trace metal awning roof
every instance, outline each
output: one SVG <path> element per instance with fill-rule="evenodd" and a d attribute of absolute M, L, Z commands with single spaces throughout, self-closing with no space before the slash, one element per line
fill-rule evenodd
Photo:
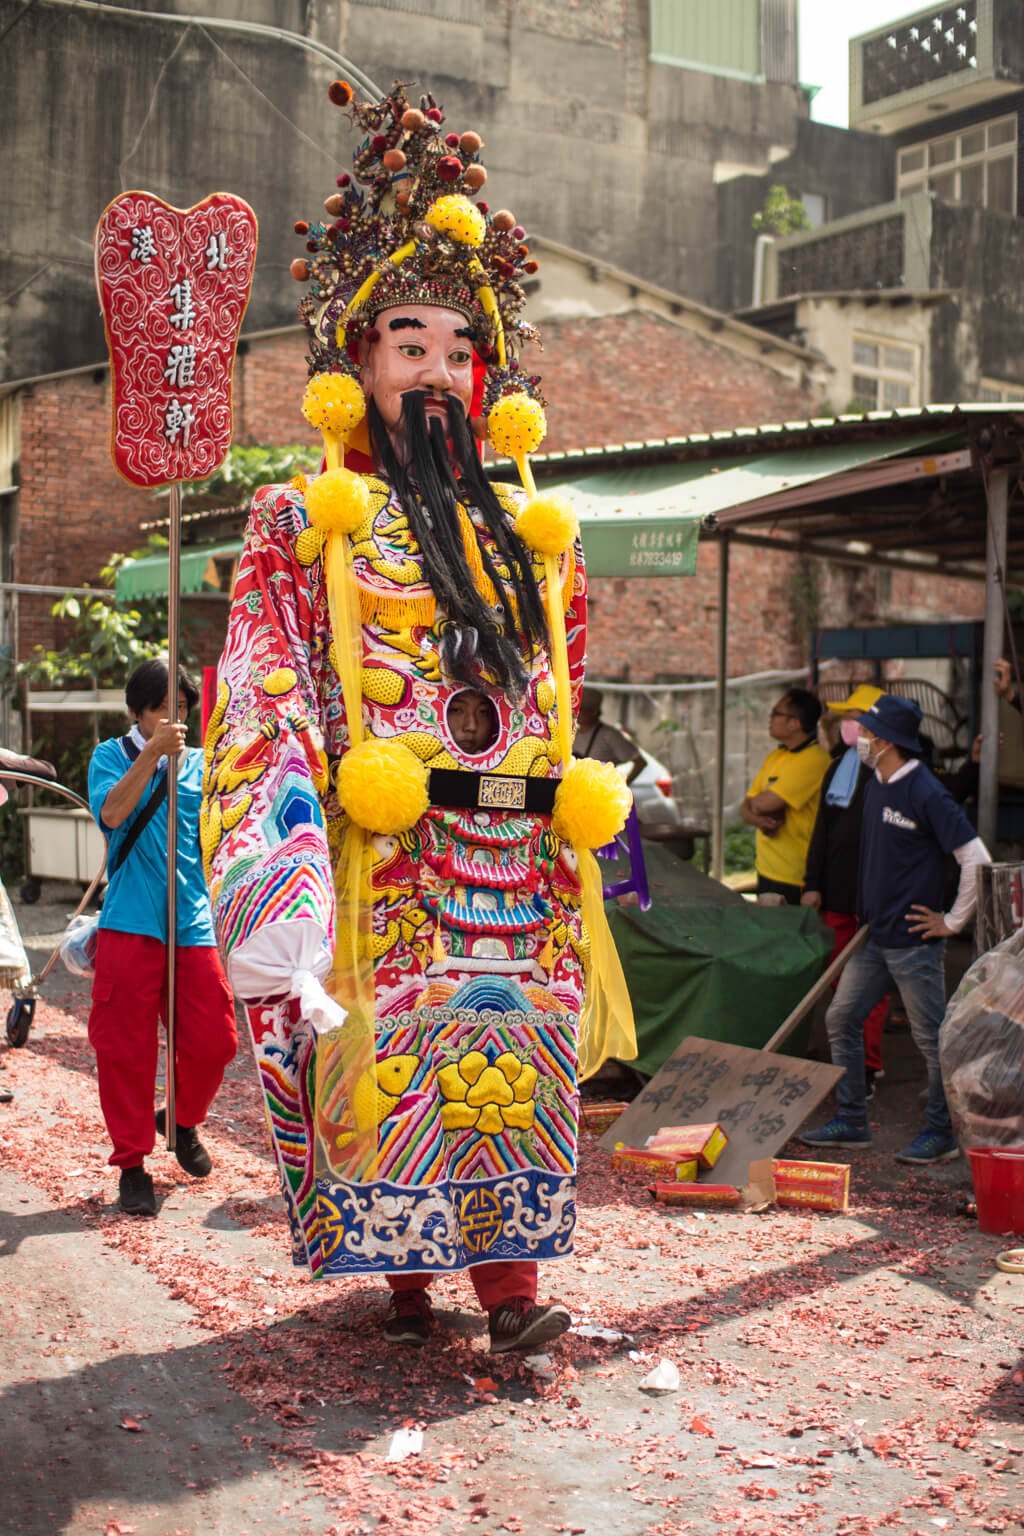
<path fill-rule="evenodd" d="M 812 445 L 747 458 L 626 463 L 544 483 L 544 489 L 567 494 L 579 514 L 588 572 L 592 576 L 654 576 L 692 574 L 695 569 L 697 538 L 710 517 L 723 521 L 742 509 L 747 516 L 766 509 L 772 517 L 779 497 L 792 497 L 798 505 L 820 501 L 834 484 L 853 471 L 868 471 L 870 485 L 878 479 L 901 480 L 937 471 L 938 458 L 921 456 L 945 441 L 946 434 L 925 433 L 883 443 L 873 440 Z M 904 455 L 915 454 L 913 464 Z"/>
<path fill-rule="evenodd" d="M 987 433 L 1009 459 L 1018 460 L 1017 433 L 1024 441 L 1024 408 L 1019 404 L 970 404 L 851 415 L 595 447 L 536 456 L 531 461 L 541 488 L 569 494 L 579 514 L 588 570 L 592 576 L 645 577 L 694 574 L 699 534 L 730 533 L 735 542 L 805 553 L 836 561 L 893 566 L 980 579 L 984 575 L 985 491 L 977 450 L 978 435 Z M 225 590 L 224 573 L 215 563 L 237 559 L 241 540 L 186 546 L 182 551 L 182 593 Z M 125 564 L 117 577 L 119 601 L 167 593 L 166 559 L 157 555 Z M 1011 515 L 1024 507 L 1024 495 L 1011 486 L 1008 574 L 1024 584 L 1024 519 Z M 487 466 L 494 479 L 518 479 L 508 462 Z"/>
<path fill-rule="evenodd" d="M 614 445 L 536 456 L 532 461 L 537 478 L 545 487 L 582 485 L 594 473 L 618 472 L 626 485 L 630 476 L 657 467 L 679 491 L 673 499 L 678 518 L 699 516 L 708 535 L 729 532 L 735 542 L 792 550 L 832 560 L 899 567 L 981 579 L 984 572 L 986 498 L 979 448 L 987 445 L 991 461 L 1019 466 L 1024 432 L 1023 405 L 971 403 L 837 417 Z M 1024 584 L 1024 517 L 1024 495 L 1012 475 L 1007 570 L 1015 584 Z M 602 562 L 594 574 L 612 574 Z M 633 574 L 621 566 L 614 574 Z"/>

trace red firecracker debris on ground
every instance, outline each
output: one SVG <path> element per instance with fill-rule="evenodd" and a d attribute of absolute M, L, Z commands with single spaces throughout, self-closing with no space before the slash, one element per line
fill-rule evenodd
<path fill-rule="evenodd" d="M 578 1328 L 547 1349 L 547 1366 L 486 1354 L 486 1333 L 465 1276 L 436 1283 L 437 1335 L 420 1351 L 388 1346 L 378 1330 L 387 1296 L 380 1280 L 313 1281 L 294 1267 L 254 1073 L 240 1054 L 203 1132 L 216 1166 L 207 1181 L 190 1181 L 160 1146 L 150 1161 L 161 1209 L 153 1222 L 120 1215 L 81 1007 L 66 1012 L 42 1000 L 27 1047 L 0 1050 L 0 1079 L 16 1096 L 0 1109 L 0 1291 L 9 1325 L 3 1360 L 6 1460 L 0 1507 L 3 1532 L 160 1536 L 311 1531 L 320 1536 L 478 1532 L 746 1536 L 969 1533 L 1024 1530 L 1024 1364 L 1021 1335 L 1024 1278 L 995 1269 L 1000 1242 L 962 1213 L 970 1182 L 965 1165 L 908 1171 L 889 1155 L 916 1127 L 916 1062 L 906 1054 L 904 1090 L 878 1094 L 873 1150 L 842 1155 L 852 1164 L 850 1210 L 841 1214 L 775 1209 L 761 1215 L 656 1207 L 642 1177 L 617 1171 L 591 1135 L 580 1137 L 579 1228 L 574 1256 L 542 1270 L 541 1291 L 568 1304 Z M 678 1390 L 641 1391 L 661 1361 L 677 1369 Z"/>

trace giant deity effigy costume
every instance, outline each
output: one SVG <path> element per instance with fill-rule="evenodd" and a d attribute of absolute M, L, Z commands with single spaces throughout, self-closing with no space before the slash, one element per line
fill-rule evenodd
<path fill-rule="evenodd" d="M 326 469 L 316 480 L 263 488 L 254 499 L 207 740 L 203 838 L 214 911 L 232 985 L 247 1008 L 293 1235 L 294 1257 L 315 1275 L 387 1273 L 401 1315 L 385 1325 L 390 1337 L 421 1343 L 430 1324 L 425 1288 L 432 1275 L 467 1267 L 491 1319 L 492 1348 L 521 1348 L 554 1336 L 569 1324 L 564 1308 L 536 1308 L 536 1261 L 572 1251 L 579 1076 L 610 1054 L 635 1054 L 628 1001 L 606 924 L 593 848 L 609 840 L 628 810 L 628 792 L 607 765 L 571 760 L 572 723 L 585 663 L 586 585 L 575 517 L 561 498 L 535 494 L 527 456 L 544 433 L 539 383 L 519 368 L 523 272 L 535 268 L 513 216 L 469 200 L 485 181 L 477 134 L 447 135 L 432 97 L 413 107 L 399 84 L 381 103 L 355 103 L 341 81 L 330 89 L 367 135 L 319 224 L 295 226 L 308 243 L 292 274 L 311 285 L 299 308 L 311 336 L 311 379 L 302 408 L 324 437 Z M 474 437 L 485 417 L 493 446 L 517 460 L 526 489 L 485 481 Z M 484 734 L 461 731 L 466 699 Z"/>

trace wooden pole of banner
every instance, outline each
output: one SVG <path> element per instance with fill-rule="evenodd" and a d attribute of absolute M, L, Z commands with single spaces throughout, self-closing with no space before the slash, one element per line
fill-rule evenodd
<path fill-rule="evenodd" d="M 174 1151 L 176 1143 L 176 1103 L 175 1080 L 176 1038 L 176 908 L 177 880 L 177 756 L 169 756 L 167 766 L 167 930 L 166 1077 L 166 1142 L 168 1150 Z M 181 501 L 181 486 L 176 482 L 170 486 L 170 517 L 168 563 L 168 719 L 178 721 Z"/>
<path fill-rule="evenodd" d="M 813 1006 L 828 990 L 848 961 L 868 938 L 869 930 L 868 925 L 862 925 L 841 952 L 831 962 L 826 969 L 761 1049 L 765 1053 L 777 1051 Z"/>

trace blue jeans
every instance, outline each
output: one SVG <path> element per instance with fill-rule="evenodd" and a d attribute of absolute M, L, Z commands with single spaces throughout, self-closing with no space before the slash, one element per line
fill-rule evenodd
<path fill-rule="evenodd" d="M 865 1091 L 863 1021 L 894 984 L 901 997 L 915 1042 L 927 1064 L 929 1096 L 925 1112 L 925 1129 L 951 1137 L 952 1127 L 941 1078 L 937 1040 L 946 1009 L 944 973 L 945 940 L 903 948 L 882 948 L 869 937 L 863 947 L 851 958 L 841 976 L 826 1021 L 833 1064 L 846 1068 L 836 1087 L 837 1109 L 842 1117 L 861 1127 L 867 1123 Z"/>

